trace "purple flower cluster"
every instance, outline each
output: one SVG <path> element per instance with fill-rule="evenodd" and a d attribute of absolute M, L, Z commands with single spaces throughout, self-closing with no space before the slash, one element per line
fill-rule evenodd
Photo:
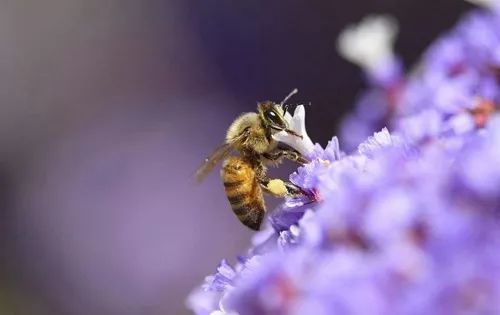
<path fill-rule="evenodd" d="M 397 56 L 391 55 L 388 62 L 380 63 L 375 68 L 365 69 L 372 87 L 361 95 L 355 111 L 346 118 L 341 129 L 341 139 L 348 150 L 356 147 L 361 141 L 374 132 L 384 127 L 400 132 L 416 141 L 444 133 L 468 132 L 476 127 L 484 127 L 485 115 L 489 115 L 499 101 L 498 80 L 500 76 L 500 11 L 479 10 L 470 13 L 461 20 L 457 26 L 435 42 L 427 51 L 410 76 L 404 78 L 401 64 Z"/>
<path fill-rule="evenodd" d="M 338 139 L 334 137 L 324 149 L 316 145 L 309 153 L 310 163 L 300 168 L 289 179 L 309 193 L 307 197 L 288 200 L 269 215 L 268 225 L 254 236 L 252 247 L 233 267 L 224 259 L 214 275 L 207 277 L 204 283 L 189 296 L 187 305 L 197 314 L 229 314 L 233 315 L 284 314 L 500 314 L 500 115 L 496 114 L 500 94 L 500 15 L 495 11 L 478 11 L 469 15 L 453 30 L 435 43 L 427 52 L 418 67 L 409 77 L 385 82 L 399 82 L 397 96 L 390 104 L 369 93 L 356 114 L 361 116 L 368 106 L 392 108 L 379 117 L 366 109 L 376 119 L 348 119 L 347 127 L 369 129 L 378 118 L 387 126 L 357 146 L 355 153 L 347 155 L 340 151 Z"/>

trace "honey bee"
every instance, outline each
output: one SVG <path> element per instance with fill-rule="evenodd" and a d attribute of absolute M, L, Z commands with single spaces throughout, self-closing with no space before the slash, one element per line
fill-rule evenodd
<path fill-rule="evenodd" d="M 223 182 L 226 195 L 234 213 L 243 224 L 253 230 L 259 230 L 266 210 L 265 203 L 263 197 L 263 191 L 277 197 L 290 196 L 294 197 L 303 195 L 302 190 L 294 184 L 278 179 L 271 179 L 266 174 L 268 164 L 277 165 L 285 158 L 303 165 L 306 161 L 297 150 L 280 146 L 271 136 L 281 130 L 298 137 L 303 137 L 290 129 L 285 119 L 286 107 L 284 103 L 293 95 L 297 93 L 296 88 L 279 104 L 269 101 L 258 103 L 257 112 L 244 113 L 234 120 L 227 131 L 225 143 L 218 147 L 205 161 L 196 172 L 196 178 L 199 183 L 220 161 L 224 160 L 220 175 Z M 238 151 L 240 155 L 230 155 L 234 150 Z"/>

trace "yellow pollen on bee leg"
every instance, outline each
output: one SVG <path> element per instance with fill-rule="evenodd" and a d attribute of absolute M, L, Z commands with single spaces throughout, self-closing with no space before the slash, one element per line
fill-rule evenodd
<path fill-rule="evenodd" d="M 287 190 L 285 185 L 283 181 L 279 179 L 273 179 L 272 181 L 271 179 L 267 185 L 268 190 L 273 194 L 280 196 L 284 196 L 287 194 Z"/>

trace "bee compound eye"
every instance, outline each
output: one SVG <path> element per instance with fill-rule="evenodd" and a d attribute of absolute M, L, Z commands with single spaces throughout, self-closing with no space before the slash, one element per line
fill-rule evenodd
<path fill-rule="evenodd" d="M 281 124 L 281 120 L 279 118 L 278 113 L 277 115 L 274 111 L 270 110 L 271 111 L 266 112 L 266 118 L 271 122 L 277 125 L 279 125 Z"/>

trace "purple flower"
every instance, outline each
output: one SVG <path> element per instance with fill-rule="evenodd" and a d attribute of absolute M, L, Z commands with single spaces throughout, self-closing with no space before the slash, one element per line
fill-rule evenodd
<path fill-rule="evenodd" d="M 371 91 L 345 126 L 358 129 L 351 132 L 367 140 L 348 140 L 358 148 L 347 156 L 341 151 L 336 136 L 324 149 L 308 140 L 304 142 L 282 135 L 289 145 L 299 147 L 311 161 L 290 175 L 290 180 L 304 190 L 305 197 L 287 200 L 270 214 L 267 227 L 256 235 L 246 257 L 233 268 L 223 259 L 215 275 L 207 277 L 202 290 L 196 289 L 188 300 L 189 307 L 198 314 L 355 314 L 500 314 L 500 116 L 496 113 L 500 88 L 497 74 L 500 37 L 500 19 L 496 12 L 480 11 L 469 15 L 434 44 L 424 56 L 417 71 L 403 81 L 400 97 L 390 101 Z M 372 58 L 363 51 L 354 51 L 353 59 L 367 63 L 371 74 L 376 68 Z M 293 116 L 294 126 L 306 135 L 302 113 Z M 389 128 L 373 129 L 382 120 Z M 356 40 L 350 43 L 356 47 L 361 41 Z M 355 31 L 365 35 L 366 28 Z"/>
<path fill-rule="evenodd" d="M 209 276 L 205 279 L 205 283 L 203 287 L 206 291 L 225 291 L 228 287 L 233 285 L 233 280 L 236 275 L 236 271 L 231 267 L 225 259 L 222 260 L 217 269 L 217 273 L 213 276 Z"/>
<path fill-rule="evenodd" d="M 495 108 L 500 101 L 498 73 L 500 69 L 500 37 L 498 33 L 500 26 L 500 16 L 498 11 L 475 11 L 465 17 L 457 27 L 435 42 L 424 55 L 417 68 L 418 70 L 406 78 L 397 80 L 398 84 L 388 85 L 372 83 L 372 88 L 363 94 L 364 96 L 358 100 L 355 112 L 347 117 L 341 129 L 341 139 L 349 151 L 370 134 L 385 127 L 398 132 L 407 133 L 418 141 L 430 136 L 434 137 L 444 133 L 451 134 L 456 129 L 447 127 L 449 117 L 468 111 L 474 111 L 479 100 L 492 103 Z M 420 118 L 427 126 L 420 128 L 420 122 L 414 122 Z M 419 114 L 424 115 L 417 118 L 413 117 Z M 434 117 L 428 117 L 431 112 Z"/>
<path fill-rule="evenodd" d="M 271 224 L 275 231 L 280 232 L 288 229 L 292 225 L 296 224 L 300 220 L 304 214 L 312 206 L 308 200 L 307 202 L 301 202 L 297 204 L 284 203 L 272 212 L 269 216 L 269 220 Z"/>
<path fill-rule="evenodd" d="M 342 123 L 340 130 L 340 137 L 342 140 L 342 144 L 348 152 L 352 152 L 358 145 L 368 137 L 373 134 L 374 131 L 379 130 L 387 126 L 392 114 L 392 110 L 385 91 L 378 89 L 373 89 L 362 94 L 358 99 L 355 111 L 347 116 Z"/>

